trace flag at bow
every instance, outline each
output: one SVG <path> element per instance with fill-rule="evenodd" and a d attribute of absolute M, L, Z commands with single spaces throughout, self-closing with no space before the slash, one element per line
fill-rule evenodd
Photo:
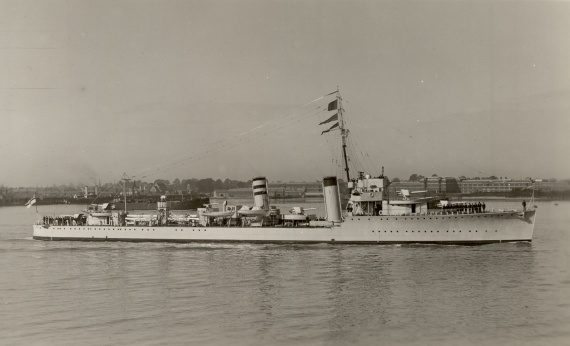
<path fill-rule="evenodd" d="M 29 208 L 36 203 L 36 199 L 35 195 L 24 205 L 28 208 Z"/>
<path fill-rule="evenodd" d="M 330 127 L 328 130 L 322 131 L 321 135 L 325 133 L 329 132 L 334 129 L 339 127 L 339 123 L 337 121 L 337 123 Z"/>

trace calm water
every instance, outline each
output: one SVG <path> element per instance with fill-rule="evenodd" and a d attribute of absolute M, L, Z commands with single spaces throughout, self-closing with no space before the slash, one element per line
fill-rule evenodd
<path fill-rule="evenodd" d="M 199 244 L 42 242 L 30 240 L 36 211 L 22 207 L 0 208 L 0 344 L 7 345 L 197 344 L 208 345 L 287 345 L 291 344 L 318 345 L 374 344 L 433 345 L 514 345 L 525 344 L 570 345 L 570 202 L 540 203 L 534 243 L 498 244 L 472 247 L 454 246 L 395 246 Z M 72 206 L 44 206 L 39 212 L 71 213 L 78 209 Z"/>

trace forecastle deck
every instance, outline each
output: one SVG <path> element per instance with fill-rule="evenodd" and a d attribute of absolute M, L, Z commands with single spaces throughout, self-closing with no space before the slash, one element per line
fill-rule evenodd
<path fill-rule="evenodd" d="M 479 244 L 520 241 L 532 241 L 536 210 L 521 212 L 500 212 L 473 214 L 400 216 L 349 216 L 342 223 L 312 222 L 310 227 L 206 227 L 170 226 L 157 227 L 137 226 L 74 226 L 34 225 L 33 239 L 42 240 L 116 241 L 139 242 L 237 242 L 260 243 L 359 243 L 382 244 L 403 243 L 464 244 Z"/>

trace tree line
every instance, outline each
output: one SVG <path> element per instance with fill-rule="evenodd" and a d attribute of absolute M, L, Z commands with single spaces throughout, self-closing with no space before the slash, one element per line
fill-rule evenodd
<path fill-rule="evenodd" d="M 202 179 L 193 179 L 195 178 L 179 180 L 177 177 L 174 181 L 170 182 L 170 180 L 162 179 L 158 179 L 154 181 L 154 184 L 163 184 L 170 190 L 176 191 L 181 190 L 196 191 L 202 193 L 210 193 L 216 190 L 223 189 L 246 188 L 252 186 L 252 180 L 244 181 L 225 179 L 226 180 L 208 178 Z"/>

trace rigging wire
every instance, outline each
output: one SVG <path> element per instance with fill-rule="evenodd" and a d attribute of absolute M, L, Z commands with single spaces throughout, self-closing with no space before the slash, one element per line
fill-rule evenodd
<path fill-rule="evenodd" d="M 217 141 L 209 145 L 208 150 L 199 152 L 199 149 L 207 145 L 202 145 L 194 149 L 193 153 L 185 155 L 176 159 L 169 163 L 165 163 L 146 169 L 146 171 L 152 173 L 145 173 L 143 169 L 137 176 L 144 177 L 166 171 L 175 166 L 185 164 L 197 157 L 213 155 L 212 154 L 223 149 L 230 148 L 233 144 L 234 141 L 241 142 L 250 142 L 249 136 L 253 136 L 257 134 L 252 130 L 258 130 L 264 126 L 263 124 L 262 126 L 258 126 L 254 129 L 235 135 L 227 139 Z M 260 137 L 270 134 L 275 130 L 284 127 L 279 124 L 270 124 L 264 133 L 259 134 Z M 298 117 L 315 110 L 313 109 L 300 113 Z"/>
<path fill-rule="evenodd" d="M 374 170 L 370 169 L 369 160 L 366 160 L 366 159 L 354 140 L 350 140 L 350 149 L 353 157 L 355 157 L 356 161 L 356 162 L 360 168 L 358 171 L 372 172 Z"/>
<path fill-rule="evenodd" d="M 457 162 L 481 174 L 485 174 L 478 169 L 451 155 L 443 151 L 442 148 L 435 148 L 432 143 L 428 140 L 424 140 L 414 136 L 410 135 L 404 131 L 392 125 L 387 121 L 380 120 L 383 124 L 389 127 L 407 137 L 417 141 L 429 147 L 439 154 L 444 156 Z M 373 118 L 369 112 L 358 106 L 345 99 L 346 102 L 359 109 L 363 112 L 363 114 L 371 118 Z"/>
<path fill-rule="evenodd" d="M 350 120 L 346 119 L 345 121 L 348 125 L 351 130 L 351 136 L 348 137 L 350 145 L 353 147 L 351 149 L 354 156 L 362 158 L 360 160 L 359 158 L 358 162 L 363 170 L 371 172 L 374 171 L 378 171 L 378 168 L 373 160 L 371 160 L 368 153 L 361 144 L 360 137 L 357 131 L 355 131 L 356 127 L 352 123 Z"/>
<path fill-rule="evenodd" d="M 275 132 L 285 128 L 293 122 L 300 122 L 307 118 L 311 120 L 313 113 L 325 112 L 324 106 L 322 105 L 301 111 L 304 108 L 330 95 L 336 93 L 336 91 L 315 99 L 292 111 L 276 119 L 269 121 L 254 128 L 235 135 L 229 138 L 220 140 L 209 144 L 204 144 L 194 149 L 194 153 L 206 145 L 210 148 L 204 152 L 187 154 L 164 163 L 143 169 L 133 176 L 133 178 L 143 178 L 167 171 L 174 167 L 187 164 L 191 161 L 200 159 L 215 154 L 224 149 L 230 149 L 235 146 L 232 143 L 237 142 L 247 143 L 252 142 L 251 136 L 257 136 L 257 139 L 271 135 Z M 259 133 L 261 128 L 265 128 L 265 132 Z"/>
<path fill-rule="evenodd" d="M 236 134 L 230 137 L 210 143 L 203 143 L 197 146 L 189 153 L 159 164 L 142 169 L 130 177 L 134 179 L 140 179 L 166 172 L 176 167 L 183 166 L 217 154 L 223 151 L 231 150 L 237 147 L 236 143 L 241 144 L 252 143 L 267 137 L 307 120 L 314 121 L 316 116 L 320 123 L 331 116 L 325 104 L 305 109 L 310 105 L 328 96 L 336 94 L 335 91 L 312 100 L 290 112 L 250 129 Z M 347 138 L 347 149 L 350 154 L 348 164 L 358 171 L 365 170 L 378 171 L 378 162 L 373 160 L 361 144 L 361 137 L 350 118 L 343 118 L 347 126 L 351 129 L 350 134 Z M 340 174 L 344 174 L 344 162 L 338 159 L 342 149 L 342 143 L 338 136 L 324 136 L 332 156 L 331 163 L 331 170 L 338 170 Z M 384 125 L 409 138 L 421 142 L 440 154 L 445 156 L 481 173 L 478 169 L 442 151 L 441 148 L 435 149 L 430 141 L 412 136 L 385 121 L 381 121 Z M 374 118 L 371 113 L 343 98 L 346 104 L 355 108 L 357 114 L 361 113 L 370 118 Z M 331 133 L 339 130 L 333 129 Z"/>
<path fill-rule="evenodd" d="M 171 169 L 175 166 L 182 166 L 188 164 L 193 161 L 198 161 L 203 159 L 217 154 L 223 150 L 231 150 L 235 148 L 234 143 L 228 143 L 217 147 L 188 157 L 181 162 L 178 162 L 163 168 L 157 170 L 151 174 L 148 174 L 142 177 L 145 177 L 167 171 Z M 273 131 L 260 134 L 255 137 L 241 139 L 238 141 L 242 144 L 252 143 L 268 136 L 273 135 Z"/>

